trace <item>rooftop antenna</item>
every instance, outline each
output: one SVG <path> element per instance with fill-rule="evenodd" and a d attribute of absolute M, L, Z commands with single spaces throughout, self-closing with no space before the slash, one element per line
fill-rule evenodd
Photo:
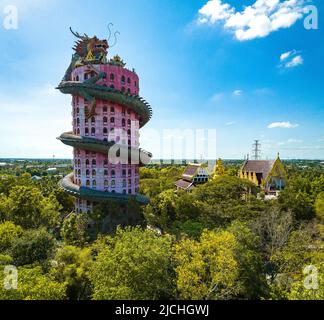
<path fill-rule="evenodd" d="M 253 147 L 252 152 L 254 160 L 260 160 L 261 156 L 261 145 L 259 141 L 260 140 L 255 140 L 254 144 L 251 146 Z"/>

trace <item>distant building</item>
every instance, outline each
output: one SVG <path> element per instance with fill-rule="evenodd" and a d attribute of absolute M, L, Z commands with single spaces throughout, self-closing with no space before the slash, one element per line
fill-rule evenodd
<path fill-rule="evenodd" d="M 47 173 L 52 174 L 57 172 L 57 168 L 49 168 L 45 171 L 47 171 Z"/>
<path fill-rule="evenodd" d="M 42 177 L 35 175 L 31 177 L 32 182 L 33 181 L 37 181 L 42 180 Z"/>
<path fill-rule="evenodd" d="M 207 165 L 205 164 L 189 163 L 184 172 L 182 175 L 182 179 L 179 180 L 175 182 L 175 186 L 177 187 L 177 191 L 180 190 L 184 190 L 188 192 L 190 192 L 197 184 L 201 184 L 206 183 L 209 179 L 209 174 L 207 170 Z"/>
<path fill-rule="evenodd" d="M 278 191 L 279 191 L 285 188 L 287 182 L 286 171 L 283 164 L 280 159 L 278 154 L 277 160 L 246 160 L 243 165 L 239 172 L 239 178 L 246 179 L 252 182 L 258 186 L 268 195 L 276 195 Z"/>

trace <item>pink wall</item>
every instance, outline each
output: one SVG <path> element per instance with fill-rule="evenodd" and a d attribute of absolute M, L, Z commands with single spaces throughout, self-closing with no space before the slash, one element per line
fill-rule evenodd
<path fill-rule="evenodd" d="M 86 120 L 85 111 L 87 107 L 90 111 L 91 105 L 79 96 L 73 96 L 72 105 L 72 113 L 73 119 L 72 124 L 74 134 L 109 141 L 113 140 L 119 144 L 129 145 L 136 148 L 139 148 L 139 123 L 137 114 L 128 108 L 108 101 L 96 100 L 96 115 Z M 108 155 L 76 149 L 74 151 L 74 175 L 75 183 L 81 186 L 103 191 L 136 194 L 138 191 L 139 180 L 138 169 L 138 165 L 130 164 L 111 164 Z M 113 85 L 115 89 L 135 94 L 139 94 L 139 80 L 137 74 L 125 68 L 109 65 L 96 65 L 97 70 L 103 71 L 107 74 L 106 78 L 97 82 L 97 84 L 109 87 Z M 91 75 L 85 76 L 88 69 L 86 65 L 75 69 L 72 73 L 72 80 L 78 80 L 82 82 Z M 78 212 L 83 211 L 87 212 L 92 209 L 93 204 L 83 200 L 76 200 L 76 207 Z"/>

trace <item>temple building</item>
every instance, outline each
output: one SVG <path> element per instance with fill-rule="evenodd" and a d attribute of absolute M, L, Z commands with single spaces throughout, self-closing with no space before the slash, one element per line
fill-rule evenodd
<path fill-rule="evenodd" d="M 279 191 L 285 188 L 287 181 L 286 171 L 278 153 L 278 156 L 276 160 L 246 160 L 241 168 L 239 172 L 239 177 L 243 179 L 247 179 L 255 184 L 260 187 L 262 191 L 264 191 L 266 195 L 276 195 L 278 191 Z"/>
<path fill-rule="evenodd" d="M 76 212 L 91 212 L 96 203 L 103 203 L 112 200 L 123 202 L 133 199 L 143 204 L 148 203 L 149 199 L 139 193 L 139 167 L 150 162 L 152 154 L 139 148 L 139 129 L 149 121 L 152 115 L 152 110 L 148 103 L 139 95 L 140 87 L 140 79 L 135 71 L 127 69 L 123 60 L 118 56 L 107 59 L 108 50 L 111 46 L 109 40 L 99 40 L 96 36 L 92 37 L 74 32 L 70 29 L 77 40 L 71 62 L 58 88 L 63 94 L 70 94 L 72 98 L 72 131 L 63 133 L 58 139 L 67 145 L 73 147 L 74 165 L 74 171 L 63 179 L 60 184 L 63 189 L 76 197 Z"/>
<path fill-rule="evenodd" d="M 202 164 L 190 163 L 189 164 L 182 175 L 182 179 L 179 180 L 175 182 L 175 185 L 177 189 L 177 191 L 182 190 L 187 191 L 185 192 L 190 192 L 196 185 L 206 183 L 209 179 L 209 175 L 206 164 Z"/>

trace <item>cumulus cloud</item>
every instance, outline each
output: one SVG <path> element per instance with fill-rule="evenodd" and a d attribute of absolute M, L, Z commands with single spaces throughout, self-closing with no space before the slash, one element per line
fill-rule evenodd
<path fill-rule="evenodd" d="M 293 50 L 281 54 L 280 57 L 280 62 L 279 67 L 282 68 L 293 68 L 303 64 L 304 60 L 302 56 L 299 51 Z"/>
<path fill-rule="evenodd" d="M 228 3 L 224 3 L 223 0 L 210 0 L 198 11 L 198 24 L 212 24 L 221 23 L 225 28 L 233 31 L 237 40 L 241 41 L 252 40 L 252 39 L 266 37 L 272 32 L 276 31 L 283 28 L 288 28 L 295 24 L 295 23 L 304 16 L 305 0 L 286 0 L 282 1 L 278 0 L 256 0 L 254 4 L 244 7 L 243 11 L 238 11 Z"/>
<path fill-rule="evenodd" d="M 234 92 L 233 90 L 233 95 L 237 96 L 241 96 L 243 93 L 243 91 L 241 90 L 235 90 Z"/>
<path fill-rule="evenodd" d="M 269 129 L 278 128 L 283 128 L 288 129 L 295 128 L 299 126 L 298 124 L 294 124 L 288 121 L 284 121 L 282 122 L 274 122 L 269 124 L 268 127 Z"/>

